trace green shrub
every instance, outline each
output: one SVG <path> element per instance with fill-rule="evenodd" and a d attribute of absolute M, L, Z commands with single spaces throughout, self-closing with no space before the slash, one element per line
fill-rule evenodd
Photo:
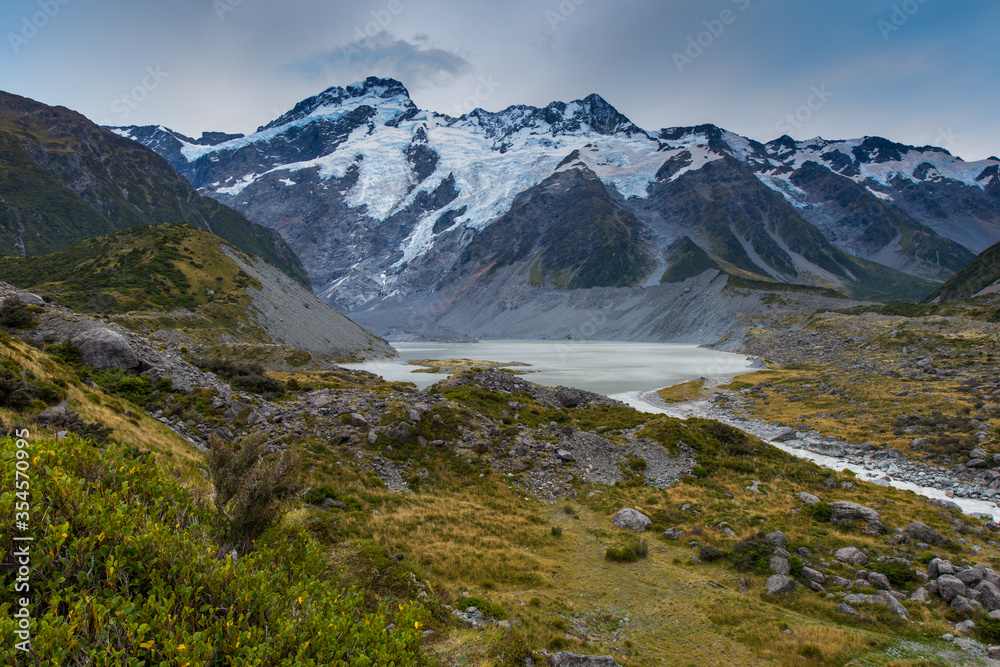
<path fill-rule="evenodd" d="M 608 547 L 605 554 L 605 559 L 614 562 L 637 562 L 639 559 L 635 552 L 629 547 L 615 548 L 617 547 Z"/>
<path fill-rule="evenodd" d="M 37 320 L 31 308 L 17 297 L 9 297 L 0 304 L 0 326 L 10 329 L 19 329 L 30 328 L 36 324 Z"/>
<path fill-rule="evenodd" d="M 351 496 L 344 496 L 328 485 L 311 488 L 304 496 L 305 502 L 315 505 L 321 505 L 328 498 L 345 504 L 350 511 L 361 511 L 365 508 L 362 503 L 358 498 Z"/>
<path fill-rule="evenodd" d="M 1000 619 L 994 619 L 984 615 L 982 618 L 976 621 L 976 634 L 981 641 L 988 644 L 1000 644 Z"/>
<path fill-rule="evenodd" d="M 707 469 L 700 465 L 695 465 L 692 470 L 692 475 L 698 478 L 703 478 L 707 477 L 709 473 Z"/>
<path fill-rule="evenodd" d="M 807 644 L 801 647 L 798 652 L 800 656 L 808 660 L 817 661 L 823 661 L 823 656 L 822 651 L 818 646 Z"/>
<path fill-rule="evenodd" d="M 153 459 L 112 443 L 101 449 L 72 436 L 61 441 L 42 439 L 31 442 L 32 466 L 47 472 L 32 476 L 33 510 L 46 519 L 35 525 L 32 558 L 33 655 L 22 664 L 161 665 L 349 665 L 353 667 L 394 664 L 427 667 L 440 664 L 421 650 L 423 629 L 429 615 L 423 607 L 402 601 L 372 609 L 360 589 L 346 589 L 331 574 L 326 550 L 299 530 L 271 531 L 259 539 L 254 552 L 234 560 L 218 549 L 215 512 L 200 505 L 183 485 L 162 475 Z M 15 489 L 15 440 L 7 439 L 0 444 L 0 525 L 13 525 L 16 497 L 6 490 Z M 6 596 L 0 603 L 0 641 L 7 648 L 16 644 L 13 602 Z"/>
<path fill-rule="evenodd" d="M 765 541 L 764 533 L 759 533 L 736 543 L 731 550 L 730 557 L 735 566 L 739 569 L 745 571 L 756 571 L 762 573 L 768 572 L 770 567 L 770 559 L 773 554 L 773 547 Z"/>
<path fill-rule="evenodd" d="M 562 528 L 558 526 L 553 526 L 551 529 L 551 535 L 557 538 L 561 538 L 563 533 Z"/>
<path fill-rule="evenodd" d="M 120 396 L 143 408 L 149 401 L 152 393 L 152 381 L 150 377 L 131 374 L 124 370 L 116 369 L 93 370 L 89 373 L 96 383 L 108 393 Z"/>
<path fill-rule="evenodd" d="M 801 574 L 805 566 L 801 559 L 796 554 L 791 554 L 787 559 L 790 566 L 790 573 L 792 577 L 799 577 Z"/>
<path fill-rule="evenodd" d="M 473 606 L 485 616 L 499 620 L 508 620 L 509 617 L 502 607 L 479 597 L 471 596 L 473 597 L 459 597 L 456 603 L 456 608 L 463 610 Z"/>
<path fill-rule="evenodd" d="M 807 507 L 807 511 L 813 519 L 819 522 L 829 522 L 832 516 L 832 509 L 829 503 L 825 501 L 821 501 Z"/>
<path fill-rule="evenodd" d="M 61 359 L 69 365 L 76 368 L 82 367 L 82 359 L 79 349 L 67 339 L 61 343 L 51 345 L 44 348 L 46 352 Z"/>
<path fill-rule="evenodd" d="M 215 505 L 219 514 L 226 521 L 226 538 L 243 551 L 248 549 L 253 540 L 270 527 L 282 513 L 283 502 L 294 474 L 297 461 L 294 453 L 289 451 L 268 455 L 264 454 L 265 437 L 261 434 L 254 434 L 237 443 L 230 443 L 218 438 L 212 438 L 207 462 L 215 493 Z"/>
<path fill-rule="evenodd" d="M 915 573 L 913 569 L 901 563 L 893 562 L 874 562 L 869 564 L 869 568 L 886 576 L 893 586 L 899 588 L 904 588 L 911 584 L 915 578 Z"/>
<path fill-rule="evenodd" d="M 24 409 L 31 405 L 35 388 L 34 386 L 22 380 L 20 376 L 5 368 L 0 371 L 0 407 L 18 410 Z"/>
<path fill-rule="evenodd" d="M 719 549 L 709 545 L 703 545 L 698 547 L 698 555 L 699 559 L 705 562 L 714 562 L 724 558 L 725 554 Z"/>

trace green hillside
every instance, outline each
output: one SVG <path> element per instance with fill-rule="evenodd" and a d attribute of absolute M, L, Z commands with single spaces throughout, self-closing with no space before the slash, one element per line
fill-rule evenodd
<path fill-rule="evenodd" d="M 93 124 L 81 115 L 61 107 L 52 107 L 0 91 L 0 255 L 38 255 L 51 253 L 80 240 L 139 225 L 185 222 L 214 233 L 246 252 L 265 258 L 304 285 L 309 285 L 304 271 L 294 253 L 274 231 L 251 222 L 237 212 L 199 194 L 155 152 Z"/>

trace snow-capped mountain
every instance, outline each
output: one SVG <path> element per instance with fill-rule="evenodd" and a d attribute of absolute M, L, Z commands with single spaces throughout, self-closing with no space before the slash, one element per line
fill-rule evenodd
<path fill-rule="evenodd" d="M 417 109 L 401 82 L 371 78 L 345 88 L 330 88 L 247 136 L 207 133 L 197 141 L 162 127 L 121 127 L 115 131 L 155 149 L 202 192 L 279 231 L 300 256 L 319 296 L 349 311 L 378 309 L 405 299 L 441 310 L 461 300 L 475 285 L 504 279 L 507 291 L 654 284 L 691 277 L 692 267 L 711 266 L 742 278 L 831 286 L 868 296 L 915 295 L 956 272 L 983 249 L 1000 240 L 1000 159 L 968 163 L 940 148 L 903 146 L 877 137 L 841 141 L 777 139 L 764 144 L 709 125 L 645 132 L 597 95 L 540 108 L 517 105 L 496 113 L 478 109 L 459 118 Z M 612 269 L 594 270 L 603 261 Z"/>

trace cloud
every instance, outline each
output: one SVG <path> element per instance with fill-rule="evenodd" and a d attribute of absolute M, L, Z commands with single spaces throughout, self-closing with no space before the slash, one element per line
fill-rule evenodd
<path fill-rule="evenodd" d="M 455 78 L 471 70 L 471 65 L 462 55 L 434 45 L 426 34 L 419 34 L 409 41 L 395 38 L 390 32 L 383 31 L 374 35 L 365 37 L 343 45 L 334 50 L 316 55 L 292 65 L 291 69 L 311 79 L 322 79 L 332 76 L 339 79 L 353 77 L 359 79 L 372 75 L 397 78 L 409 85 L 420 86 L 424 85 L 441 86 L 449 85 Z"/>

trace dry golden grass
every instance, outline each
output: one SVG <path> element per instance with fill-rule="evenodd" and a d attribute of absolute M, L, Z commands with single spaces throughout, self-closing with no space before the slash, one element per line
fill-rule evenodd
<path fill-rule="evenodd" d="M 705 389 L 705 384 L 703 380 L 698 379 L 670 386 L 657 391 L 658 396 L 666 403 L 677 403 L 695 400 L 705 397 L 708 393 Z"/>

